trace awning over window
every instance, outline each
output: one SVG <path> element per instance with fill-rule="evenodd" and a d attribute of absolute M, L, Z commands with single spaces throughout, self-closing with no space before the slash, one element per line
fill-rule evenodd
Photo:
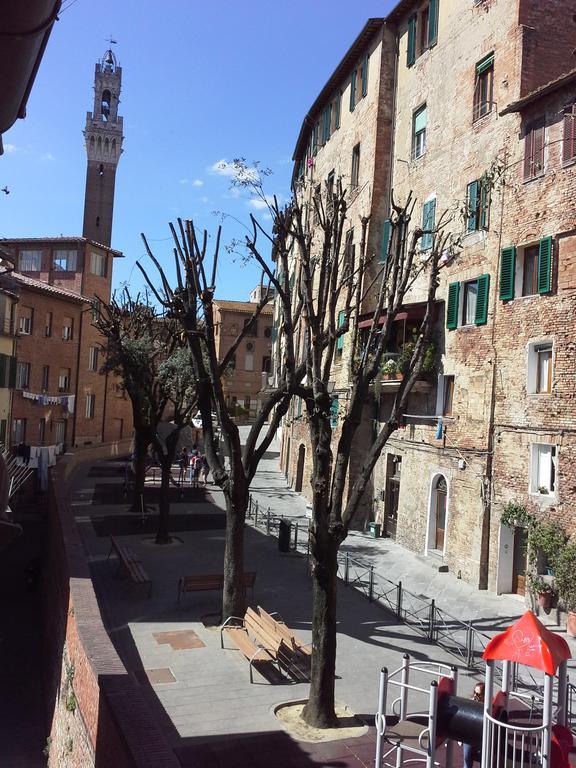
<path fill-rule="evenodd" d="M 418 304 L 410 305 L 401 309 L 395 316 L 395 322 L 406 321 L 420 321 L 424 319 L 427 304 L 423 303 Z M 373 315 L 361 317 L 357 327 L 362 328 L 368 328 L 372 326 L 373 319 Z M 387 315 L 384 313 L 379 317 L 378 325 L 383 325 Z"/>

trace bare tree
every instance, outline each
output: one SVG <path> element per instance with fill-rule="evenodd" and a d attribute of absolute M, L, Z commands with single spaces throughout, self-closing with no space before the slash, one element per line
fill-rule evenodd
<path fill-rule="evenodd" d="M 194 382 L 187 349 L 183 349 L 179 326 L 172 320 L 161 317 L 146 296 L 133 298 L 126 288 L 119 299 L 114 296 L 109 304 L 100 301 L 94 322 L 106 340 L 104 370 L 112 371 L 119 377 L 132 405 L 134 432 L 134 496 L 132 504 L 133 511 L 140 512 L 144 503 L 145 476 L 148 447 L 153 445 L 161 466 L 160 510 L 156 544 L 169 543 L 169 490 L 171 471 L 180 432 L 187 420 L 195 404 Z M 174 427 L 165 439 L 160 438 L 158 425 L 167 415 L 171 417 Z"/>
<path fill-rule="evenodd" d="M 282 417 L 286 414 L 296 384 L 303 377 L 304 365 L 299 368 L 294 364 L 293 324 L 294 319 L 289 311 L 284 322 L 285 347 L 288 363 L 275 385 L 264 393 L 259 413 L 251 427 L 246 443 L 242 445 L 238 428 L 228 410 L 222 383 L 222 378 L 244 338 L 254 328 L 263 309 L 269 302 L 268 283 L 278 285 L 273 270 L 258 249 L 259 224 L 252 217 L 252 233 L 247 239 L 252 255 L 263 270 L 262 298 L 255 306 L 253 316 L 240 332 L 223 359 L 218 360 L 215 332 L 214 299 L 221 234 L 219 227 L 211 260 L 208 254 L 208 233 L 204 231 L 200 240 L 191 221 L 178 220 L 178 230 L 170 223 L 175 246 L 173 250 L 176 274 L 176 286 L 172 288 L 160 263 L 142 235 L 147 252 L 159 272 L 162 287 L 158 290 L 145 269 L 139 266 L 151 290 L 170 316 L 178 320 L 184 330 L 190 350 L 199 408 L 202 418 L 204 447 L 215 483 L 223 489 L 226 506 L 226 523 L 222 617 L 242 615 L 246 606 L 242 581 L 244 566 L 244 526 L 249 497 L 249 488 L 259 463 L 272 441 Z M 212 413 L 217 417 L 228 461 L 221 456 Z M 282 290 L 281 295 L 290 311 L 289 294 Z"/>
<path fill-rule="evenodd" d="M 399 427 L 411 391 L 422 372 L 426 352 L 430 347 L 439 270 L 458 245 L 447 231 L 450 214 L 444 213 L 432 232 L 411 224 L 415 201 L 410 194 L 404 204 L 392 203 L 388 246 L 381 263 L 366 248 L 369 219 L 363 217 L 360 249 L 353 249 L 343 236 L 347 212 L 346 193 L 340 182 L 311 199 L 314 237 L 307 225 L 304 195 L 298 191 L 285 216 L 275 215 L 276 242 L 294 242 L 289 269 L 294 287 L 291 302 L 301 304 L 299 327 L 307 378 L 295 390 L 305 403 L 312 457 L 312 516 L 310 545 L 313 586 L 313 645 L 310 695 L 302 715 L 308 724 L 328 728 L 337 724 L 334 705 L 336 646 L 338 550 L 348 533 L 377 460 L 391 434 Z M 412 342 L 392 408 L 364 458 L 360 472 L 351 477 L 350 459 L 356 434 L 362 422 L 364 404 L 371 399 L 371 388 L 379 377 L 390 345 L 394 321 L 416 283 L 424 289 L 426 311 Z M 338 341 L 346 334 L 350 351 L 346 406 L 340 408 L 338 433 L 333 428 L 331 381 Z M 369 294 L 371 298 L 371 324 L 366 336 L 362 338 L 359 320 Z M 423 234 L 432 238 L 431 248 L 424 252 L 418 244 Z"/>

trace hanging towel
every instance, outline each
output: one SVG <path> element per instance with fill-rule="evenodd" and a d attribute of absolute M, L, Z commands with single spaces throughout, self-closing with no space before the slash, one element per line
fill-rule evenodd
<path fill-rule="evenodd" d="M 443 433 L 443 423 L 441 417 L 438 421 L 437 426 L 435 437 L 436 441 L 442 439 Z"/>
<path fill-rule="evenodd" d="M 71 395 L 69 396 L 68 397 L 68 410 L 70 414 L 74 414 L 75 404 L 75 395 Z"/>

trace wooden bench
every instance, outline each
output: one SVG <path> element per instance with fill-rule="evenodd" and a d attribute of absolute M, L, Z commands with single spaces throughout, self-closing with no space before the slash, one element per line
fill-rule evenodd
<path fill-rule="evenodd" d="M 280 682 L 284 680 L 282 670 L 290 670 L 292 663 L 292 651 L 286 644 L 283 638 L 271 629 L 252 608 L 248 608 L 244 618 L 230 617 L 225 621 L 221 628 L 221 647 L 224 648 L 224 632 L 236 647 L 249 660 L 249 672 L 250 682 L 253 683 L 253 669 L 256 668 L 261 674 L 272 682 Z"/>
<path fill-rule="evenodd" d="M 257 611 L 263 625 L 283 639 L 284 642 L 291 652 L 290 671 L 294 677 L 302 677 L 306 680 L 310 680 L 310 669 L 312 649 L 312 645 L 308 643 L 304 643 L 293 630 L 289 628 L 277 613 L 269 613 L 259 605 Z"/>
<path fill-rule="evenodd" d="M 122 545 L 112 536 L 110 538 L 110 548 L 107 559 L 109 559 L 112 552 L 116 555 L 118 562 L 117 575 L 122 571 L 135 583 L 148 585 L 148 597 L 150 597 L 152 589 L 152 582 L 146 572 L 138 555 L 129 547 Z"/>
<path fill-rule="evenodd" d="M 180 577 L 178 584 L 178 604 L 183 593 L 188 592 L 222 590 L 224 583 L 224 578 L 223 574 L 194 574 Z M 242 584 L 244 595 L 249 588 L 251 591 L 251 601 L 253 601 L 256 572 L 243 572 Z"/>

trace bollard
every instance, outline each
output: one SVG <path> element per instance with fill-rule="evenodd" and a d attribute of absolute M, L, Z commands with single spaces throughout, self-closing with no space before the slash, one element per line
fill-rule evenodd
<path fill-rule="evenodd" d="M 374 579 L 374 566 L 370 566 L 369 576 L 368 595 L 369 602 L 373 601 Z"/>
<path fill-rule="evenodd" d="M 402 583 L 403 582 L 399 581 L 397 587 L 397 605 L 396 614 L 399 620 L 402 618 Z"/>

